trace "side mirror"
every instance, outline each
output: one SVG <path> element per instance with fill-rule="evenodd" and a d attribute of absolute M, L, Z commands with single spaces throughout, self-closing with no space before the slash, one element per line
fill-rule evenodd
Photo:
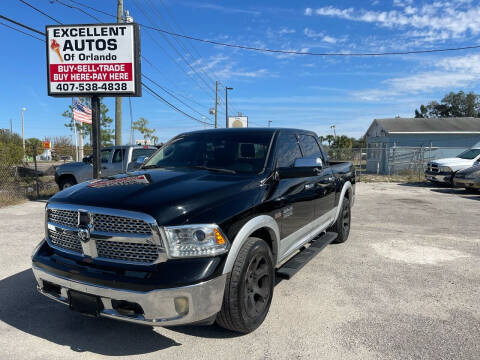
<path fill-rule="evenodd" d="M 304 167 L 313 167 L 322 168 L 323 166 L 323 162 L 321 158 L 316 157 L 313 157 L 309 158 L 299 158 L 295 159 L 294 166 L 295 168 Z"/>
<path fill-rule="evenodd" d="M 282 179 L 295 178 L 310 177 L 319 175 L 323 166 L 323 161 L 319 158 L 297 158 L 294 163 L 294 167 L 284 167 L 278 169 L 279 178 Z"/>
<path fill-rule="evenodd" d="M 84 157 L 82 160 L 83 163 L 91 163 L 91 157 Z"/>

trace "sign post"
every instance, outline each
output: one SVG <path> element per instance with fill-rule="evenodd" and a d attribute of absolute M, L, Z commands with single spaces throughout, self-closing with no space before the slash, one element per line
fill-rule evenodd
<path fill-rule="evenodd" d="M 91 97 L 92 111 L 92 128 L 93 172 L 94 178 L 101 177 L 100 138 L 100 97 L 135 96 L 141 96 L 140 42 L 138 24 L 131 23 L 125 24 L 113 24 L 58 25 L 46 27 L 47 39 L 47 77 L 48 95 L 58 97 Z"/>

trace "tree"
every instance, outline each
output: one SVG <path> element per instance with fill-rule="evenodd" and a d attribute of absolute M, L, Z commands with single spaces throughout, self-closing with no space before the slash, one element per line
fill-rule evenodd
<path fill-rule="evenodd" d="M 329 148 L 334 141 L 335 139 L 336 138 L 332 135 L 327 135 L 325 138 L 325 140 L 327 141 Z"/>
<path fill-rule="evenodd" d="M 53 148 L 52 150 L 56 159 L 69 156 L 74 156 L 74 146 L 69 136 L 61 136 L 59 137 L 55 137 L 53 140 Z"/>
<path fill-rule="evenodd" d="M 426 105 L 420 105 L 420 108 L 415 110 L 415 118 L 429 118 L 452 117 L 480 117 L 480 96 L 475 94 L 472 92 L 465 94 L 462 90 L 457 93 L 451 92 L 443 97 L 440 103 L 433 101 Z"/>
<path fill-rule="evenodd" d="M 25 140 L 25 152 L 27 156 L 32 157 L 41 154 L 43 151 L 43 146 L 42 141 L 36 138 L 29 138 Z"/>
<path fill-rule="evenodd" d="M 17 134 L 13 134 L 6 130 L 0 129 L 0 173 L 4 173 L 13 166 L 21 163 L 24 156 L 21 137 Z"/>
<path fill-rule="evenodd" d="M 158 141 L 158 137 L 154 136 L 155 129 L 151 129 L 147 127 L 148 125 L 148 120 L 142 117 L 137 120 L 137 121 L 133 122 L 133 130 L 136 130 L 140 132 L 143 136 L 145 141 L 149 139 L 150 139 L 155 142 L 156 141 Z"/>
<path fill-rule="evenodd" d="M 102 147 L 108 146 L 113 144 L 114 134 L 113 130 L 110 126 L 113 121 L 113 119 L 107 114 L 109 110 L 107 106 L 103 102 L 101 97 L 100 100 L 100 139 Z M 83 123 L 77 121 L 75 125 L 77 128 L 77 132 L 82 132 L 86 136 L 91 136 L 91 125 Z M 74 124 L 72 111 L 72 107 L 73 106 L 69 105 L 69 109 L 63 112 L 62 116 L 70 120 L 64 126 L 68 127 L 72 132 Z M 90 100 L 87 98 L 79 98 L 79 101 L 86 104 L 90 107 Z"/>

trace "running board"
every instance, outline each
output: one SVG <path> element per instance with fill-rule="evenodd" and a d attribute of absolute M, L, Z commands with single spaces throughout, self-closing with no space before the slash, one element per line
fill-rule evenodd
<path fill-rule="evenodd" d="M 276 271 L 276 274 L 280 277 L 287 279 L 289 279 L 308 263 L 312 259 L 324 248 L 333 241 L 337 238 L 338 234 L 334 232 L 327 232 L 319 236 L 310 242 L 310 246 L 307 248 L 303 248 L 302 250 L 289 260 Z"/>

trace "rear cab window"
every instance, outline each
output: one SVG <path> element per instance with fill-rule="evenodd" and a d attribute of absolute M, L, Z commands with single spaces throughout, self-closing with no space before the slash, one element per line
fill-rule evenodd
<path fill-rule="evenodd" d="M 277 141 L 276 151 L 277 155 L 277 167 L 293 167 L 295 159 L 303 157 L 296 137 L 293 133 L 280 133 L 279 137 Z"/>

